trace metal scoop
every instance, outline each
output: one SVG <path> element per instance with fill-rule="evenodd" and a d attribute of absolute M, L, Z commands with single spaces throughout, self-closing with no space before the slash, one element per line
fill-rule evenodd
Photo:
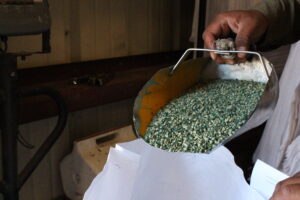
<path fill-rule="evenodd" d="M 253 55 L 257 57 L 264 69 L 262 73 L 267 76 L 266 87 L 264 92 L 256 108 L 242 127 L 235 132 L 232 136 L 223 141 L 220 145 L 224 145 L 230 141 L 251 129 L 255 128 L 265 122 L 271 115 L 274 109 L 278 99 L 279 87 L 277 75 L 273 66 L 267 59 L 262 57 L 259 53 L 251 51 L 228 51 L 224 50 L 202 49 L 193 48 L 185 51 L 185 52 L 176 64 L 169 68 L 165 68 L 157 72 L 145 85 L 138 95 L 135 101 L 133 115 L 134 129 L 137 136 L 144 136 L 148 127 L 156 113 L 170 101 L 175 98 L 183 94 L 185 91 L 204 79 L 216 79 L 219 75 L 218 70 L 219 66 L 209 58 L 201 58 L 185 61 L 189 54 L 194 51 L 212 52 L 227 55 L 228 53 L 232 54 L 243 53 Z M 233 70 L 236 66 L 232 66 Z"/>

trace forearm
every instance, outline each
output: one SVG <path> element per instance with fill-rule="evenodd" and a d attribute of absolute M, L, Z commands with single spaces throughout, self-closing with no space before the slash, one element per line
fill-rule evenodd
<path fill-rule="evenodd" d="M 269 25 L 265 35 L 261 41 L 257 45 L 259 50 L 267 50 L 276 48 L 282 45 L 289 44 L 298 41 L 300 38 L 300 0 L 263 0 L 258 4 L 253 9 L 261 12 L 267 17 Z"/>

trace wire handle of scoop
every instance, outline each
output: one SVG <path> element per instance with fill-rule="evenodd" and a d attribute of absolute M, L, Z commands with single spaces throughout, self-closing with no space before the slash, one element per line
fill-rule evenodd
<path fill-rule="evenodd" d="M 173 74 L 175 71 L 179 66 L 186 58 L 190 53 L 190 52 L 195 51 L 208 52 L 212 52 L 218 54 L 224 54 L 226 55 L 230 53 L 242 53 L 255 55 L 259 57 L 260 61 L 262 64 L 266 73 L 267 76 L 270 80 L 270 75 L 267 69 L 265 62 L 260 53 L 252 51 L 248 51 L 232 50 L 218 50 L 212 49 L 194 48 L 190 48 L 186 50 L 178 61 L 174 66 L 174 67 L 170 69 L 169 75 L 173 75 Z"/>

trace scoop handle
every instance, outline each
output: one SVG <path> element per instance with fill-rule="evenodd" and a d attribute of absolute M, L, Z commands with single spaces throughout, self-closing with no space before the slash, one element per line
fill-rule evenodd
<path fill-rule="evenodd" d="M 170 70 L 169 75 L 172 75 L 179 66 L 186 58 L 190 53 L 190 52 L 194 51 L 207 52 L 212 52 L 218 54 L 226 54 L 224 55 L 231 53 L 242 53 L 255 55 L 259 57 L 260 61 L 262 64 L 264 68 L 266 74 L 269 79 L 270 79 L 270 75 L 267 69 L 265 62 L 260 53 L 252 51 L 248 51 L 232 50 L 218 50 L 212 49 L 194 48 L 190 48 L 186 50 L 178 61 Z"/>

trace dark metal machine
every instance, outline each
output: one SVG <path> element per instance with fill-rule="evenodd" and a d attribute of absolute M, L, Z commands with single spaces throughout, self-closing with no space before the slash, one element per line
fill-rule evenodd
<path fill-rule="evenodd" d="M 16 84 L 17 80 L 17 56 L 24 58 L 34 53 L 46 53 L 50 52 L 50 27 L 51 23 L 50 19 L 49 6 L 47 0 L 0 0 L 0 123 L 1 127 L 3 178 L 0 184 L 0 191 L 3 195 L 5 200 L 18 200 L 18 192 L 23 185 L 58 138 L 62 132 L 65 126 L 67 118 L 67 109 L 62 97 L 57 91 L 51 88 L 36 88 L 32 90 L 24 90 L 17 88 Z M 17 143 L 19 135 L 17 114 L 18 100 L 22 97 L 36 96 L 37 95 L 47 95 L 53 99 L 57 105 L 58 109 L 58 121 L 56 126 L 52 132 L 20 173 L 18 175 L 17 154 Z M 8 52 L 8 39 L 12 36 L 35 35 L 42 34 L 42 44 L 41 51 L 31 52 Z"/>

